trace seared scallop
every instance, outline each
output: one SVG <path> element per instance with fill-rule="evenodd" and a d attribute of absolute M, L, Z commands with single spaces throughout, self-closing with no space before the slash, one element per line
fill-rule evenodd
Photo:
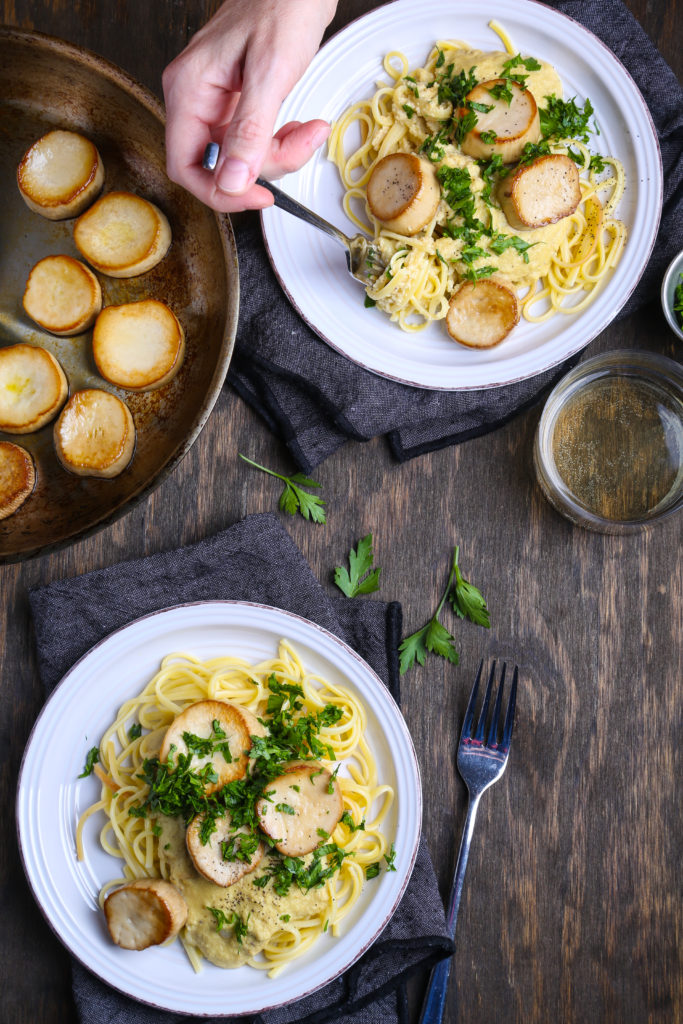
<path fill-rule="evenodd" d="M 204 844 L 202 840 L 202 817 L 196 817 L 189 825 L 186 834 L 186 844 L 188 852 L 198 872 L 207 879 L 222 887 L 228 887 L 257 867 L 265 852 L 265 844 L 261 841 L 252 841 L 248 847 L 241 846 L 247 836 L 251 839 L 252 835 L 245 826 L 233 831 L 229 816 L 215 820 L 216 829 Z"/>
<path fill-rule="evenodd" d="M 19 509 L 33 491 L 36 477 L 34 464 L 30 453 L 22 447 L 9 442 L 0 442 L 0 520 L 7 518 Z"/>
<path fill-rule="evenodd" d="M 38 430 L 55 417 L 66 400 L 68 389 L 67 379 L 57 359 L 45 349 L 24 344 L 19 344 L 0 348 L 0 429 L 10 433 L 22 434 Z"/>
<path fill-rule="evenodd" d="M 128 192 L 111 192 L 103 196 L 85 213 L 79 218 L 74 226 L 74 240 L 81 253 L 90 264 L 105 275 L 117 278 L 126 278 L 141 275 L 156 266 L 164 257 L 171 243 L 171 230 L 168 220 L 161 210 L 147 200 Z"/>
<path fill-rule="evenodd" d="M 170 756 L 174 762 L 178 755 L 191 754 L 191 771 L 199 771 L 211 762 L 217 777 L 216 781 L 205 783 L 205 793 L 211 793 L 246 774 L 252 735 L 262 735 L 265 730 L 254 716 L 246 709 L 226 701 L 206 700 L 194 703 L 177 716 L 166 732 L 159 755 L 160 761 L 166 761 Z M 189 734 L 194 738 L 190 743 L 185 738 Z"/>
<path fill-rule="evenodd" d="M 176 936 L 187 920 L 188 909 L 184 899 L 171 883 L 162 879 L 145 878 L 125 884 L 109 893 L 104 902 L 104 910 L 107 926 L 114 942 L 123 948 L 138 951 L 164 942 Z"/>
<path fill-rule="evenodd" d="M 121 473 L 128 465 L 134 452 L 136 435 L 133 418 L 127 406 L 116 396 L 99 389 L 84 389 L 73 394 L 63 410 L 54 427 L 54 441 L 57 457 L 65 469 L 77 475 L 111 478 Z"/>
<path fill-rule="evenodd" d="M 518 230 L 542 227 L 556 222 L 572 214 L 581 200 L 581 192 L 578 168 L 570 157 L 558 153 L 539 157 L 529 164 L 518 167 L 514 174 L 502 180 L 498 190 L 498 196 L 501 208 L 511 226 Z"/>
<path fill-rule="evenodd" d="M 92 142 L 78 133 L 62 130 L 53 130 L 43 136 L 32 145 L 21 160 L 17 170 L 17 182 L 21 195 L 30 209 L 49 219 L 58 220 L 77 216 L 94 200 L 101 190 L 104 182 L 104 169 L 100 155 Z"/>
<path fill-rule="evenodd" d="M 465 282 L 459 286 L 450 299 L 446 322 L 448 333 L 456 341 L 469 347 L 480 348 L 490 348 L 500 343 L 518 323 L 520 316 L 519 303 L 515 292 L 501 280 L 487 279 L 474 282 Z"/>
<path fill-rule="evenodd" d="M 60 336 L 68 336 L 78 334 L 89 328 L 102 308 L 102 295 L 99 282 L 91 270 L 78 260 L 66 255 L 47 256 L 39 261 L 30 272 L 23 298 L 24 309 L 31 319 L 47 331 Z"/>
<path fill-rule="evenodd" d="M 105 308 L 97 318 L 93 334 L 93 355 L 100 374 L 111 383 L 132 391 L 149 391 L 163 386 L 176 375 L 182 363 L 185 350 L 185 337 L 183 328 L 173 312 L 162 302 L 152 299 Z"/>
<path fill-rule="evenodd" d="M 341 790 L 335 776 L 315 762 L 292 762 L 291 766 L 269 784 L 255 806 L 261 830 L 274 840 L 276 849 L 287 856 L 301 856 L 312 851 L 321 841 L 322 833 L 330 835 L 341 818 L 343 811 Z"/>
<path fill-rule="evenodd" d="M 395 153 L 384 157 L 375 166 L 367 183 L 367 200 L 372 214 L 386 229 L 408 236 L 415 235 L 431 221 L 435 214 L 440 200 L 440 188 L 433 165 L 428 161 L 407 153 Z"/>
<path fill-rule="evenodd" d="M 487 111 L 476 111 L 477 123 L 465 136 L 462 142 L 462 152 L 477 159 L 488 159 L 497 155 L 501 157 L 504 163 L 514 163 L 520 158 L 526 144 L 538 142 L 541 137 L 540 120 L 536 102 L 531 92 L 512 81 L 499 79 L 479 83 L 465 98 L 472 103 L 491 108 Z M 509 103 L 505 98 L 492 95 L 490 89 L 508 87 L 512 97 Z"/>

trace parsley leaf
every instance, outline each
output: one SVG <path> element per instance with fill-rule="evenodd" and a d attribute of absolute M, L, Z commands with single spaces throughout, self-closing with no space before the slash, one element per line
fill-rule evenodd
<path fill-rule="evenodd" d="M 495 234 L 492 239 L 490 248 L 496 255 L 500 255 L 509 248 L 513 248 L 521 254 L 525 263 L 529 263 L 528 249 L 538 243 L 528 243 L 518 236 L 511 236 L 500 234 Z"/>
<path fill-rule="evenodd" d="M 351 598 L 361 594 L 367 594 L 375 592 L 379 589 L 379 578 L 382 568 L 372 568 L 373 556 L 373 541 L 372 532 L 359 541 L 355 550 L 351 548 L 348 556 L 350 572 L 343 567 L 337 566 L 334 571 L 334 582 L 345 595 Z"/>
<path fill-rule="evenodd" d="M 683 272 L 679 276 L 679 281 L 674 290 L 673 310 L 676 315 L 679 325 L 683 330 Z"/>
<path fill-rule="evenodd" d="M 486 144 L 495 144 L 497 139 L 497 135 L 496 131 L 492 130 L 480 132 L 480 137 L 482 142 Z"/>
<path fill-rule="evenodd" d="M 309 487 L 319 488 L 320 484 L 301 473 L 296 473 L 293 477 L 288 477 L 267 468 L 238 453 L 242 460 L 262 471 L 283 481 L 285 486 L 279 500 L 279 509 L 293 516 L 298 511 L 304 519 L 313 521 L 317 523 L 326 523 L 326 517 L 324 509 L 325 501 L 316 495 L 302 489 L 302 485 Z"/>
<path fill-rule="evenodd" d="M 486 90 L 496 99 L 503 100 L 508 106 L 511 104 L 513 96 L 512 92 L 508 84 L 508 79 L 504 79 Z"/>
<path fill-rule="evenodd" d="M 245 921 L 235 912 L 227 914 L 219 908 L 208 906 L 206 907 L 214 917 L 216 924 L 216 931 L 219 932 L 225 927 L 233 926 L 236 940 L 239 945 L 242 945 L 242 941 L 248 930 L 248 922 L 250 913 Z"/>
<path fill-rule="evenodd" d="M 365 874 L 366 874 L 366 879 L 370 879 L 374 878 L 378 876 L 380 872 L 380 866 L 379 862 L 376 862 L 367 866 Z"/>
<path fill-rule="evenodd" d="M 454 552 L 452 573 L 454 574 L 455 580 L 449 594 L 450 601 L 455 612 L 461 618 L 468 618 L 476 624 L 490 628 L 489 612 L 484 597 L 476 587 L 463 578 L 459 565 L 459 549 L 457 545 Z"/>
<path fill-rule="evenodd" d="M 414 108 L 407 104 L 403 104 L 402 107 L 408 118 L 408 119 L 412 119 L 415 113 Z"/>
<path fill-rule="evenodd" d="M 541 131 L 543 138 L 559 140 L 574 138 L 587 143 L 592 130 L 587 123 L 594 112 L 591 102 L 587 98 L 582 108 L 576 104 L 576 98 L 566 101 L 552 94 L 545 97 L 547 104 L 546 109 L 539 108 Z"/>
<path fill-rule="evenodd" d="M 346 810 L 342 813 L 341 822 L 352 832 L 359 831 L 365 831 L 365 819 L 362 819 L 360 823 L 356 825 L 350 811 Z"/>
<path fill-rule="evenodd" d="M 97 746 L 93 746 L 87 753 L 83 771 L 78 776 L 78 778 L 86 777 L 92 774 L 95 764 L 99 762 L 99 751 Z"/>
<path fill-rule="evenodd" d="M 385 856 L 386 866 L 387 864 L 386 871 L 396 871 L 395 864 L 396 851 L 394 843 L 392 843 L 390 850 Z"/>
<path fill-rule="evenodd" d="M 133 723 L 128 730 L 128 738 L 130 742 L 131 742 L 140 737 L 142 732 L 142 727 L 140 723 Z"/>
<path fill-rule="evenodd" d="M 364 304 L 365 308 L 372 308 L 377 305 L 376 301 L 366 294 L 364 298 Z"/>

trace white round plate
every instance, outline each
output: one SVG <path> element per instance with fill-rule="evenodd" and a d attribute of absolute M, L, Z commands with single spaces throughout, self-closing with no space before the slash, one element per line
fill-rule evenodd
<path fill-rule="evenodd" d="M 19 780 L 17 816 L 21 855 L 34 896 L 54 931 L 73 956 L 109 985 L 143 1002 L 172 1011 L 202 1016 L 255 1013 L 298 999 L 332 980 L 352 964 L 379 935 L 396 909 L 412 871 L 420 833 L 421 797 L 419 770 L 411 738 L 401 714 L 382 681 L 353 650 L 326 630 L 293 614 L 266 606 L 237 602 L 210 602 L 177 606 L 139 619 L 100 642 L 68 672 L 43 709 L 28 743 Z M 368 709 L 367 737 L 378 763 L 379 778 L 393 786 L 397 797 L 385 823 L 389 841 L 396 844 L 396 869 L 366 883 L 341 937 L 323 935 L 313 948 L 274 980 L 248 966 L 227 971 L 205 962 L 202 972 L 195 974 L 180 943 L 135 953 L 112 944 L 96 899 L 102 884 L 120 875 L 120 864 L 99 846 L 99 832 L 105 817 L 96 815 L 85 825 L 85 860 L 78 862 L 75 849 L 75 826 L 83 810 L 99 797 L 100 783 L 95 777 L 78 779 L 87 750 L 97 743 L 123 701 L 139 692 L 158 669 L 161 658 L 174 651 L 188 651 L 203 659 L 229 652 L 256 662 L 274 656 L 281 638 L 291 641 L 308 669 L 353 690 Z"/>
<path fill-rule="evenodd" d="M 463 390 L 503 385 L 541 373 L 580 350 L 609 324 L 631 293 L 645 268 L 656 236 L 662 204 L 662 166 L 655 130 L 645 103 L 629 74 L 606 46 L 575 21 L 533 0 L 492 0 L 484 5 L 467 0 L 455 4 L 437 0 L 396 0 L 351 23 L 322 48 L 281 109 L 280 122 L 318 118 L 335 121 L 352 102 L 373 95 L 376 79 L 387 80 L 381 61 L 389 50 L 403 51 L 412 67 L 423 64 L 436 39 L 461 39 L 482 50 L 502 50 L 502 43 L 487 23 L 494 18 L 505 27 L 519 51 L 553 63 L 562 78 L 565 98 L 591 99 L 601 134 L 592 138 L 592 148 L 619 158 L 625 166 L 627 187 L 616 214 L 627 224 L 628 239 L 620 262 L 594 303 L 576 316 L 558 314 L 543 324 L 521 323 L 501 345 L 488 350 L 471 350 L 449 340 L 442 322 L 408 335 L 378 310 L 364 308 L 364 288 L 347 274 L 344 252 L 335 241 L 284 212 L 268 208 L 261 216 L 272 265 L 287 295 L 301 316 L 331 347 L 373 372 L 415 386 L 445 390 Z M 286 176 L 282 189 L 348 233 L 357 232 L 342 210 L 343 187 L 324 146 L 299 172 Z"/>

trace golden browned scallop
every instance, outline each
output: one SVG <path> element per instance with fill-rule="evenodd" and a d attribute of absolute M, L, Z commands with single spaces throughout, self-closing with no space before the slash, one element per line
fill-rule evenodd
<path fill-rule="evenodd" d="M 192 753 L 190 764 L 191 770 L 196 771 L 211 763 L 217 777 L 216 781 L 205 783 L 205 792 L 211 793 L 221 788 L 229 782 L 244 777 L 247 770 L 249 751 L 252 745 L 251 735 L 261 734 L 262 726 L 248 710 L 226 701 L 204 700 L 191 705 L 178 715 L 166 731 L 159 755 L 160 761 L 166 761 L 170 755 L 173 761 L 180 754 Z M 202 740 L 213 741 L 208 753 L 201 753 L 190 748 L 183 737 L 186 732 Z"/>
<path fill-rule="evenodd" d="M 312 851 L 321 841 L 321 831 L 330 836 L 344 812 L 340 786 L 335 776 L 316 762 L 292 762 L 290 767 L 268 784 L 266 792 L 255 804 L 260 827 L 275 843 L 275 848 L 283 854 L 290 856 L 301 856 Z"/>
<path fill-rule="evenodd" d="M 30 453 L 22 447 L 12 443 L 0 441 L 0 520 L 7 518 L 19 509 L 33 491 L 36 477 L 34 464 Z"/>
<path fill-rule="evenodd" d="M 449 335 L 456 341 L 469 347 L 480 348 L 490 348 L 500 343 L 519 322 L 520 315 L 519 302 L 513 289 L 502 281 L 491 278 L 474 282 L 463 282 L 451 297 L 446 318 L 446 325 Z"/>
<path fill-rule="evenodd" d="M 161 210 L 148 200 L 128 192 L 117 191 L 105 194 L 85 213 L 79 218 L 74 226 L 74 241 L 85 259 L 96 269 L 106 275 L 117 278 L 126 278 L 141 275 L 156 266 L 164 257 L 171 243 L 171 230 L 168 220 Z"/>
<path fill-rule="evenodd" d="M 408 236 L 415 235 L 431 221 L 435 214 L 440 200 L 440 188 L 433 165 L 428 161 L 407 153 L 395 153 L 382 158 L 374 167 L 367 184 L 367 200 L 372 214 L 386 229 Z"/>
<path fill-rule="evenodd" d="M 133 418 L 127 406 L 116 396 L 99 389 L 84 389 L 74 393 L 64 408 L 54 427 L 54 443 L 57 456 L 64 468 L 76 475 L 111 478 L 121 473 L 128 465 L 133 455 L 136 436 Z"/>
<path fill-rule="evenodd" d="M 487 111 L 476 111 L 477 124 L 463 137 L 462 152 L 477 159 L 488 159 L 497 155 L 501 157 L 504 163 L 513 163 L 519 160 L 526 144 L 538 142 L 541 137 L 540 120 L 536 102 L 531 92 L 511 80 L 495 79 L 480 83 L 468 93 L 466 99 L 474 103 L 492 108 Z M 508 88 L 512 97 L 509 103 L 504 97 L 497 97 L 490 92 L 498 86 Z"/>
<path fill-rule="evenodd" d="M 222 887 L 229 887 L 246 874 L 252 872 L 259 864 L 265 852 L 264 842 L 251 843 L 249 856 L 240 845 L 244 841 L 244 837 L 251 836 L 249 829 L 244 826 L 236 830 L 232 829 L 230 818 L 226 816 L 215 820 L 216 829 L 204 844 L 202 840 L 202 817 L 196 817 L 189 825 L 186 834 L 186 847 L 197 871 L 207 879 Z"/>
<path fill-rule="evenodd" d="M 581 200 L 581 190 L 577 166 L 570 157 L 558 153 L 539 157 L 530 163 L 518 167 L 515 173 L 503 179 L 498 188 L 498 197 L 501 208 L 511 226 L 517 230 L 543 227 L 554 223 L 572 214 Z"/>
<path fill-rule="evenodd" d="M 93 334 L 93 355 L 100 374 L 111 383 L 132 391 L 148 391 L 161 387 L 175 377 L 182 363 L 185 350 L 185 334 L 180 322 L 168 306 L 154 298 L 116 306 L 108 306 L 97 317 Z"/>
<path fill-rule="evenodd" d="M 101 190 L 104 182 L 104 169 L 100 155 L 92 142 L 78 133 L 62 130 L 53 130 L 44 135 L 32 145 L 23 157 L 17 169 L 17 182 L 22 197 L 31 210 L 49 219 L 59 220 L 77 216 L 94 200 Z"/>
<path fill-rule="evenodd" d="M 123 948 L 138 951 L 164 942 L 176 936 L 187 920 L 188 909 L 184 899 L 171 883 L 162 879 L 144 878 L 125 884 L 109 893 L 104 902 L 104 912 L 108 929 L 114 942 Z"/>
<path fill-rule="evenodd" d="M 22 434 L 38 430 L 55 417 L 64 403 L 68 393 L 67 379 L 57 359 L 45 349 L 24 344 L 18 344 L 0 349 L 0 429 L 9 433 Z"/>
<path fill-rule="evenodd" d="M 31 319 L 47 331 L 60 336 L 69 336 L 83 332 L 91 326 L 102 307 L 102 295 L 99 282 L 91 270 L 78 260 L 66 255 L 47 256 L 38 262 L 30 272 L 23 298 L 24 309 Z"/>

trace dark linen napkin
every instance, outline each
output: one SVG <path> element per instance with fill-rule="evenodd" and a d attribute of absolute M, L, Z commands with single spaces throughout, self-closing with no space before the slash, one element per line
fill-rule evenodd
<path fill-rule="evenodd" d="M 256 215 L 242 215 L 236 226 L 242 292 L 237 341 L 228 379 L 237 392 L 261 414 L 271 430 L 283 440 L 297 465 L 308 473 L 349 439 L 364 441 L 383 434 L 399 462 L 492 431 L 538 400 L 580 356 L 531 379 L 505 387 L 463 392 L 440 392 L 402 385 L 373 374 L 333 351 L 301 321 L 282 291 L 268 263 Z M 647 271 L 619 315 L 626 316 L 656 296 L 665 267 L 680 247 L 683 218 L 683 88 L 622 0 L 557 0 L 549 5 L 587 27 L 613 51 L 630 73 L 648 104 L 659 137 L 665 178 L 663 218 Z"/>
<path fill-rule="evenodd" d="M 249 600 L 279 607 L 307 617 L 339 636 L 366 659 L 398 700 L 397 648 L 401 634 L 401 610 L 399 604 L 331 598 L 315 578 L 304 558 L 274 514 L 251 516 L 223 532 L 193 546 L 117 565 L 31 591 L 40 674 L 46 691 L 50 692 L 71 665 L 106 635 L 138 617 L 173 604 L 215 599 Z M 252 1019 L 259 1024 L 307 1024 L 336 1020 L 340 1024 L 399 1024 L 407 1019 L 404 982 L 416 969 L 428 967 L 454 950 L 446 929 L 443 907 L 429 854 L 422 839 L 412 876 L 396 914 L 373 946 L 341 978 L 296 1003 Z M 72 987 L 82 1024 L 171 1024 L 193 1018 L 153 1009 L 122 996 L 74 962 Z"/>

